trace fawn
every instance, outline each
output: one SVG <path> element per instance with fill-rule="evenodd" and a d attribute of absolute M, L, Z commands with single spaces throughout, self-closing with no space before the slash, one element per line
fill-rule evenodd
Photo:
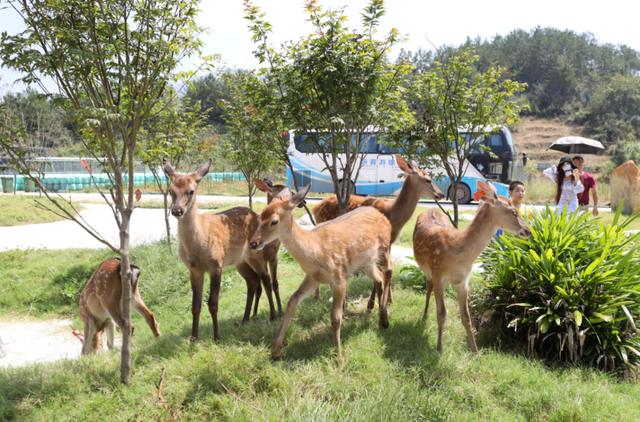
<path fill-rule="evenodd" d="M 82 350 L 82 355 L 91 354 L 98 350 L 101 344 L 101 334 L 106 328 L 107 336 L 107 347 L 112 350 L 114 343 L 114 321 L 121 329 L 124 325 L 121 309 L 121 300 L 122 290 L 120 274 L 120 258 L 111 258 L 102 262 L 92 275 L 82 291 L 79 303 L 79 312 L 84 325 L 84 338 Z M 138 284 L 140 270 L 136 265 L 131 265 L 131 281 L 133 304 L 134 308 L 143 316 L 156 338 L 160 335 L 158 324 L 153 314 L 145 305 L 140 295 Z M 131 329 L 133 334 L 133 324 Z"/>

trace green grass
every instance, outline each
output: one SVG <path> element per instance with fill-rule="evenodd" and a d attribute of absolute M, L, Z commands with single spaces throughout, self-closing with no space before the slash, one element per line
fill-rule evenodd
<path fill-rule="evenodd" d="M 390 329 L 381 332 L 377 325 L 377 313 L 366 314 L 364 297 L 368 296 L 371 282 L 364 277 L 351 278 L 348 293 L 349 303 L 342 331 L 344 358 L 338 361 L 331 338 L 329 291 L 323 287 L 321 302 L 309 298 L 302 303 L 288 331 L 283 361 L 270 361 L 270 345 L 279 324 L 268 322 L 266 301 L 262 301 L 259 318 L 243 326 L 239 324 L 244 309 L 245 285 L 232 268 L 224 271 L 220 303 L 221 341 L 215 344 L 210 341 L 211 323 L 205 303 L 201 317 L 202 340 L 193 344 L 187 341 L 191 323 L 191 294 L 186 269 L 164 245 L 158 244 L 133 248 L 134 262 L 142 268 L 140 283 L 142 296 L 159 320 L 162 336 L 155 340 L 141 318 L 136 314 L 132 382 L 128 388 L 119 384 L 119 353 L 106 351 L 90 358 L 0 371 L 0 420 L 232 420 L 635 420 L 640 411 L 640 385 L 617 380 L 600 372 L 578 368 L 550 368 L 536 361 L 486 347 L 476 357 L 470 353 L 451 292 L 447 298 L 448 316 L 442 356 L 435 351 L 436 324 L 433 305 L 428 323 L 419 322 L 424 302 L 423 293 L 402 279 L 396 267 Z M 0 313 L 5 319 L 20 316 L 75 316 L 78 293 L 85 275 L 109 253 L 97 251 L 37 251 L 0 253 L 3 276 L 0 280 Z M 303 277 L 296 264 L 282 258 L 279 268 L 283 299 L 288 299 Z M 163 386 L 165 404 L 157 401 L 157 385 L 163 367 L 165 371 Z M 60 286 L 67 286 L 67 295 L 58 296 Z"/>
<path fill-rule="evenodd" d="M 63 220 L 62 218 L 47 210 L 36 203 L 39 202 L 55 209 L 44 196 L 40 198 L 35 196 L 11 195 L 0 195 L 0 208 L 2 211 L 0 214 L 0 226 L 12 226 L 28 224 L 44 223 Z M 74 207 L 79 210 L 82 208 L 75 204 Z M 64 208 L 71 210 L 68 205 Z"/>

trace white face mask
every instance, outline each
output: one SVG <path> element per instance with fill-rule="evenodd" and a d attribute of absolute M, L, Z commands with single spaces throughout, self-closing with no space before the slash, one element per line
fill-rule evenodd
<path fill-rule="evenodd" d="M 567 163 L 563 165 L 562 169 L 564 170 L 565 176 L 570 176 L 572 173 L 572 166 L 569 164 Z"/>

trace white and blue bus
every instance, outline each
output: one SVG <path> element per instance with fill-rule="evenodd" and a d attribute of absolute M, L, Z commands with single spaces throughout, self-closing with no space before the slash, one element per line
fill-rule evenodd
<path fill-rule="evenodd" d="M 399 169 L 394 156 L 397 151 L 385 144 L 378 142 L 375 132 L 364 134 L 360 149 L 362 154 L 357 158 L 363 160 L 357 179 L 350 181 L 354 187 L 353 191 L 360 195 L 397 195 L 402 185 L 403 172 Z M 292 130 L 288 132 L 289 142 L 288 153 L 293 169 L 293 175 L 287 167 L 287 186 L 293 187 L 293 176 L 297 186 L 311 185 L 311 191 L 321 193 L 334 193 L 334 188 L 331 178 L 320 153 L 316 152 L 313 141 L 309 137 L 321 137 L 331 135 L 315 132 L 299 132 Z M 508 187 L 502 183 L 495 183 L 508 181 L 490 174 L 484 175 L 473 165 L 468 165 L 457 191 L 459 203 L 468 203 L 474 198 L 478 181 L 492 180 L 498 191 L 498 195 L 508 196 Z M 469 158 L 472 164 L 480 159 L 487 171 L 504 172 L 505 166 L 490 165 L 496 158 L 491 156 L 484 148 L 478 148 L 474 156 Z M 506 171 L 509 175 L 509 165 L 515 157 L 515 151 L 507 128 L 502 128 L 499 133 L 508 135 L 503 137 L 506 146 L 501 145 L 501 151 L 509 149 L 512 153 L 507 161 L 504 153 L 497 156 L 501 163 L 506 162 Z M 440 189 L 450 197 L 453 193 L 449 178 L 441 175 L 433 177 Z M 490 150 L 497 141 L 492 138 L 487 142 Z M 445 174 L 437 169 L 434 173 Z M 486 143 L 481 137 L 478 142 Z"/>

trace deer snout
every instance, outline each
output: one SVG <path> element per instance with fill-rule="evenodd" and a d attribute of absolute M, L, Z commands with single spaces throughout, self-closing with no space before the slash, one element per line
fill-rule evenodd
<path fill-rule="evenodd" d="M 260 241 L 262 240 L 256 241 L 257 240 L 252 240 L 249 245 L 250 248 L 254 250 L 262 250 L 264 247 L 264 242 Z"/>
<path fill-rule="evenodd" d="M 531 234 L 531 232 L 529 228 L 525 227 L 526 228 L 522 228 L 517 234 L 523 237 L 529 237 Z"/>
<path fill-rule="evenodd" d="M 171 213 L 174 217 L 179 218 L 183 216 L 184 214 L 184 210 L 181 208 L 176 207 L 172 207 L 171 209 Z"/>
<path fill-rule="evenodd" d="M 435 191 L 433 195 L 435 200 L 441 200 L 445 198 L 445 196 L 442 192 L 438 191 Z"/>

